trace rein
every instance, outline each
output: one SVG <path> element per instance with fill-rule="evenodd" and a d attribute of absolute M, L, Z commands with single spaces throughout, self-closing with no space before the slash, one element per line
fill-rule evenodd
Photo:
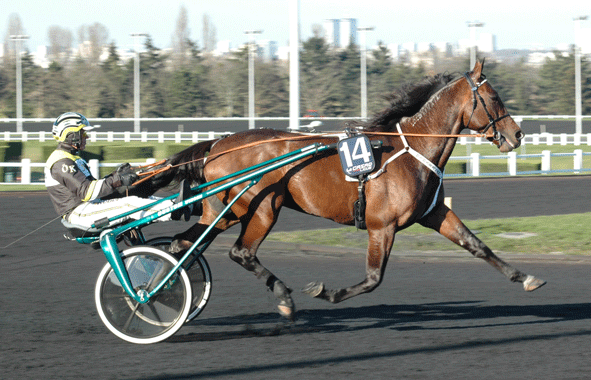
<path fill-rule="evenodd" d="M 132 185 L 137 185 L 159 174 L 174 168 L 193 163 L 217 157 L 231 152 L 248 148 L 270 142 L 293 141 L 316 138 L 319 137 L 330 137 L 335 135 L 334 131 L 333 133 L 324 133 L 311 135 L 295 136 L 269 140 L 258 141 L 217 153 L 200 158 L 174 165 L 169 164 L 161 168 L 137 172 L 138 176 L 145 177 L 136 182 Z M 362 133 L 369 135 L 376 135 L 416 137 L 449 138 L 457 138 L 466 136 L 468 135 L 457 134 L 434 134 L 414 133 L 392 132 L 375 132 L 365 131 Z M 136 167 L 139 169 L 149 169 L 166 163 L 166 159 L 150 164 Z M 477 134 L 468 136 L 475 137 L 487 137 L 486 134 Z"/>
<path fill-rule="evenodd" d="M 495 119 L 492 116 L 488 110 L 485 101 L 477 90 L 487 81 L 486 77 L 482 82 L 474 83 L 470 77 L 468 71 L 464 75 L 470 86 L 474 97 L 473 104 L 473 108 L 468 123 L 469 125 L 476 109 L 479 100 L 483 107 L 489 120 L 489 122 L 480 134 L 471 135 L 474 137 L 488 137 L 486 133 L 492 126 L 493 132 L 492 137 L 494 141 L 500 141 L 502 135 L 497 131 L 496 123 L 505 118 L 510 116 L 508 113 Z M 269 140 L 259 141 L 230 149 L 216 154 L 207 156 L 207 158 L 212 158 L 235 151 L 240 150 L 270 142 L 291 141 L 321 137 L 334 136 L 334 133 L 321 133 L 323 134 L 308 135 L 289 137 Z M 383 135 L 390 136 L 413 137 L 450 138 L 457 138 L 465 136 L 460 134 L 435 134 L 413 133 L 403 133 L 398 127 L 398 132 L 376 132 L 364 131 L 363 133 L 369 135 Z M 204 161 L 206 157 L 203 157 L 175 165 L 169 165 L 152 170 L 145 171 L 141 171 L 137 173 L 140 177 L 146 177 L 132 184 L 137 185 L 153 177 L 158 174 L 165 172 L 173 168 L 192 163 Z M 140 169 L 149 169 L 163 164 L 167 161 L 165 159 L 155 163 L 137 167 Z"/>

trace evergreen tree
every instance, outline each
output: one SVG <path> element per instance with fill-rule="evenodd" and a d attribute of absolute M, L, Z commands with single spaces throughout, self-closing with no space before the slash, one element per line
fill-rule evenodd
<path fill-rule="evenodd" d="M 318 36 L 314 36 L 303 42 L 303 48 L 300 55 L 300 77 L 301 105 L 304 111 L 308 109 L 317 110 L 319 114 L 328 116 L 333 111 L 329 111 L 332 106 L 329 101 L 336 72 L 330 68 L 331 58 L 329 51 L 329 47 L 324 38 Z"/>
<path fill-rule="evenodd" d="M 542 67 L 540 73 L 539 91 L 538 95 L 540 99 L 540 113 L 548 115 L 554 114 L 561 115 L 573 115 L 575 111 L 575 106 L 574 102 L 575 96 L 574 71 L 574 57 L 572 54 L 568 56 L 564 56 L 558 52 L 555 52 L 556 59 L 548 59 Z"/>
<path fill-rule="evenodd" d="M 120 65 L 120 59 L 115 44 L 111 43 L 109 46 L 109 55 L 106 61 L 101 64 L 101 74 L 99 98 L 97 102 L 98 109 L 97 116 L 103 118 L 107 118 L 122 117 L 121 111 L 124 107 L 125 92 L 123 87 L 125 74 Z"/>
<path fill-rule="evenodd" d="M 66 70 L 57 62 L 53 61 L 49 66 L 43 81 L 43 113 L 45 117 L 55 117 L 67 111 L 71 106 L 70 84 L 68 82 Z"/>
<path fill-rule="evenodd" d="M 146 53 L 142 54 L 140 62 L 141 92 L 141 117 L 167 117 L 166 104 L 166 92 L 164 87 L 168 80 L 169 76 L 165 69 L 165 64 L 168 57 L 166 54 L 162 54 L 160 50 L 153 43 L 152 38 L 148 36 L 145 43 Z"/>

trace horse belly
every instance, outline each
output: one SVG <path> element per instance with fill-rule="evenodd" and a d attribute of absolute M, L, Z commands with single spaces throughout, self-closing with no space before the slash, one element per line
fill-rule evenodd
<path fill-rule="evenodd" d="M 353 207 L 353 203 L 358 199 L 357 188 L 357 183 L 353 182 L 346 182 L 345 175 L 341 170 L 324 170 L 312 168 L 304 168 L 299 172 L 288 180 L 287 189 L 289 196 L 285 206 L 296 209 L 300 209 L 304 212 L 313 215 L 329 219 L 342 224 L 354 224 Z M 295 204 L 290 204 L 289 199 Z"/>

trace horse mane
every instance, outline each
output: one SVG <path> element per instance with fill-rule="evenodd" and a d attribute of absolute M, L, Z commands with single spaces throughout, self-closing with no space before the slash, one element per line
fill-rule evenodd
<path fill-rule="evenodd" d="M 391 104 L 388 107 L 366 122 L 360 122 L 355 124 L 367 130 L 380 131 L 385 131 L 391 129 L 404 117 L 409 117 L 415 115 L 432 97 L 436 93 L 446 86 L 459 76 L 456 74 L 442 73 L 431 76 L 425 76 L 419 82 L 405 84 L 390 94 L 383 97 Z"/>

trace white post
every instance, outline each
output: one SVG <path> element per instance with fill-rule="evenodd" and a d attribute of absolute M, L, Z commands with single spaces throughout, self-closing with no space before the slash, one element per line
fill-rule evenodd
<path fill-rule="evenodd" d="M 582 166 L 583 160 L 583 151 L 580 149 L 578 149 L 574 151 L 574 165 L 573 169 L 574 169 L 576 174 L 580 173 L 579 170 L 581 170 L 583 165 Z"/>
<path fill-rule="evenodd" d="M 472 176 L 477 177 L 480 175 L 480 154 L 476 152 L 471 154 L 472 175 Z"/>
<path fill-rule="evenodd" d="M 513 151 L 508 153 L 508 167 L 509 175 L 514 176 L 516 176 L 517 172 L 517 161 L 516 156 L 517 158 L 517 153 Z"/>
<path fill-rule="evenodd" d="M 289 128 L 293 130 L 299 130 L 300 102 L 299 75 L 299 0 L 289 0 L 290 50 L 289 56 L 290 74 L 290 109 L 289 113 L 290 117 L 289 122 Z"/>
<path fill-rule="evenodd" d="M 547 150 L 543 150 L 545 151 L 542 151 L 542 155 L 541 170 L 544 172 L 549 172 L 551 169 L 551 151 Z"/>
<path fill-rule="evenodd" d="M 100 168 L 99 161 L 96 159 L 92 159 L 88 162 L 90 170 L 90 171 L 94 178 L 98 179 L 99 177 L 100 179 Z"/>
<path fill-rule="evenodd" d="M 26 158 L 21 160 L 21 184 L 30 184 L 31 182 L 31 160 Z"/>

